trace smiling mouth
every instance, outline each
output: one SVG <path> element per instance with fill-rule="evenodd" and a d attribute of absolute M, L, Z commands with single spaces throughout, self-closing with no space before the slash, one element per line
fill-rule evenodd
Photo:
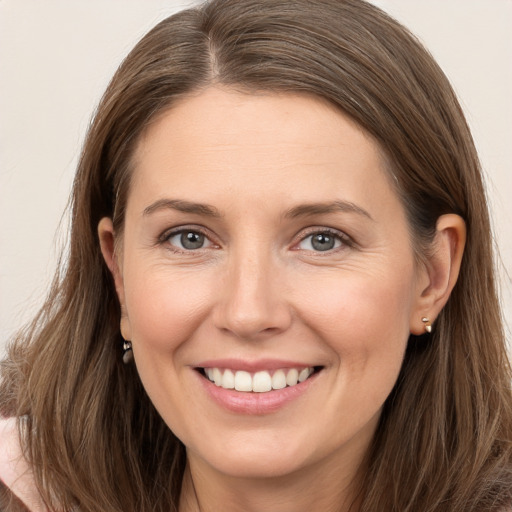
<path fill-rule="evenodd" d="M 246 392 L 263 393 L 295 386 L 307 380 L 314 374 L 320 371 L 322 367 L 289 368 L 270 371 L 259 371 L 252 373 L 245 371 L 210 367 L 208 368 L 196 368 L 201 375 L 219 387 L 225 389 Z"/>

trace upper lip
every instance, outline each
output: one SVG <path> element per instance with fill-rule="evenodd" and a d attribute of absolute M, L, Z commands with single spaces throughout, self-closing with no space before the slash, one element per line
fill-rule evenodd
<path fill-rule="evenodd" d="M 216 359 L 201 361 L 193 366 L 197 368 L 218 368 L 229 369 L 239 371 L 246 371 L 252 373 L 259 371 L 284 369 L 291 368 L 305 368 L 319 366 L 310 362 L 301 362 L 288 360 L 276 359 L 240 360 L 242 359 L 227 358 L 225 359 Z"/>

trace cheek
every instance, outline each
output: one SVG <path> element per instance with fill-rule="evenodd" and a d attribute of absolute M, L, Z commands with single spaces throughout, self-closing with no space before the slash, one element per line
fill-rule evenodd
<path fill-rule="evenodd" d="M 173 272 L 164 267 L 160 268 L 149 267 L 145 269 L 139 267 L 125 274 L 130 276 L 125 282 L 126 309 L 130 323 L 134 345 L 143 346 L 154 351 L 164 352 L 175 351 L 182 342 L 190 338 L 205 317 L 210 294 L 213 287 L 208 276 L 202 275 L 201 279 L 196 279 L 185 272 Z"/>
<path fill-rule="evenodd" d="M 310 328 L 320 335 L 330 347 L 333 357 L 344 370 L 341 376 L 350 375 L 351 382 L 358 382 L 372 394 L 372 387 L 366 385 L 377 380 L 388 387 L 393 385 L 400 369 L 409 335 L 409 320 L 413 303 L 413 270 L 406 267 L 399 272 L 391 269 L 378 275 L 349 273 L 323 286 L 308 286 L 309 293 L 307 303 L 303 309 L 303 317 Z"/>
<path fill-rule="evenodd" d="M 326 329 L 335 332 L 339 329 L 351 333 L 351 337 L 372 338 L 378 333 L 382 333 L 383 340 L 387 338 L 395 332 L 408 332 L 409 318 L 413 302 L 413 271 L 406 268 L 399 272 L 393 271 L 389 268 L 387 272 L 371 273 L 341 272 L 337 275 L 327 277 L 323 282 L 317 279 L 312 283 L 305 283 L 303 288 L 309 292 L 305 296 L 306 306 L 303 310 L 312 312 L 308 316 L 312 322 L 324 325 Z"/>
<path fill-rule="evenodd" d="M 330 347 L 333 363 L 333 391 L 324 404 L 325 410 L 340 411 L 335 414 L 335 420 L 341 424 L 351 424 L 349 431 L 357 431 L 363 425 L 370 424 L 378 415 L 383 404 L 394 387 L 400 371 L 409 336 L 409 324 L 408 319 L 411 301 L 410 281 L 397 275 L 392 279 L 382 280 L 346 279 L 328 293 L 318 293 L 316 307 L 309 308 L 308 325 L 317 332 Z M 347 435 L 345 431 L 340 431 L 339 436 Z M 349 419 L 346 412 L 350 410 Z"/>
<path fill-rule="evenodd" d="M 168 269 L 151 267 L 142 268 L 139 266 L 130 273 L 125 287 L 126 307 L 132 333 L 132 344 L 138 373 L 145 389 L 152 402 L 168 425 L 180 439 L 187 440 L 194 425 L 186 427 L 183 421 L 184 411 L 196 398 L 187 387 L 181 385 L 184 374 L 188 369 L 186 356 L 188 343 L 196 337 L 209 308 L 211 290 L 216 290 L 206 275 L 200 280 L 183 272 L 172 272 Z"/>

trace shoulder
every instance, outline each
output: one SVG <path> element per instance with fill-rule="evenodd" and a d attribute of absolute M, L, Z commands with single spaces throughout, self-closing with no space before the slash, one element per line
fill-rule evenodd
<path fill-rule="evenodd" d="M 47 510 L 44 506 L 37 490 L 33 476 L 29 465 L 23 456 L 20 446 L 16 418 L 4 418 L 0 417 L 0 480 L 7 489 L 20 500 L 21 500 L 30 512 L 44 512 Z"/>

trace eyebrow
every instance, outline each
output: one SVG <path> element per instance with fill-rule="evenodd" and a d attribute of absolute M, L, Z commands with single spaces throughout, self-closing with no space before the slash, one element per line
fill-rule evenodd
<path fill-rule="evenodd" d="M 285 214 L 285 218 L 294 218 L 314 215 L 318 215 L 339 212 L 343 212 L 354 213 L 366 217 L 371 220 L 374 220 L 366 210 L 351 202 L 340 200 L 322 203 L 314 203 L 299 205 L 289 210 Z"/>
<path fill-rule="evenodd" d="M 355 213 L 366 217 L 373 221 L 373 219 L 367 211 L 353 203 L 347 201 L 337 200 L 332 202 L 320 203 L 309 203 L 296 206 L 287 211 L 284 215 L 285 218 L 293 218 L 341 212 Z M 216 218 L 223 217 L 218 209 L 213 206 L 206 204 L 177 199 L 161 199 L 156 201 L 144 209 L 143 215 L 149 215 L 157 211 L 170 209 L 193 214 Z"/>
<path fill-rule="evenodd" d="M 213 206 L 206 204 L 198 203 L 177 199 L 161 199 L 156 201 L 144 209 L 143 214 L 144 216 L 149 215 L 157 211 L 169 209 L 188 213 L 217 218 L 221 217 L 220 212 Z"/>

